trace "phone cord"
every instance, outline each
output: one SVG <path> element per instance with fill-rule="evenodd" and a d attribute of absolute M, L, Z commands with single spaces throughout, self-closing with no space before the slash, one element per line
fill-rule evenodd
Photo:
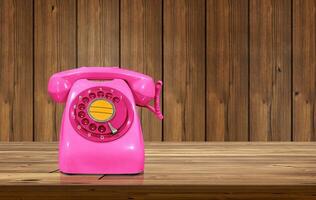
<path fill-rule="evenodd" d="M 155 85 L 155 94 L 154 107 L 148 104 L 148 105 L 145 106 L 151 111 L 161 120 L 163 119 L 163 116 L 161 112 L 160 105 L 160 97 L 162 86 L 162 81 L 157 81 Z"/>

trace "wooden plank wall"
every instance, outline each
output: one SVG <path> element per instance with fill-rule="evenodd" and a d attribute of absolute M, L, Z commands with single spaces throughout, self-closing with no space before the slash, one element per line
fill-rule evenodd
<path fill-rule="evenodd" d="M 250 79 L 249 92 L 250 99 L 249 106 L 250 141 L 287 141 L 291 139 L 291 4 L 286 0 L 269 0 L 265 1 L 259 0 L 250 0 L 249 37 L 249 72 L 250 70 L 249 79 Z"/>
<path fill-rule="evenodd" d="M 47 83 L 49 76 L 55 72 L 80 66 L 118 66 L 142 72 L 164 81 L 162 107 L 166 118 L 161 122 L 145 109 L 140 110 L 145 140 L 150 141 L 316 141 L 315 119 L 316 47 L 316 0 L 0 0 L 0 141 L 57 141 L 63 105 L 57 105 L 47 96 Z"/>

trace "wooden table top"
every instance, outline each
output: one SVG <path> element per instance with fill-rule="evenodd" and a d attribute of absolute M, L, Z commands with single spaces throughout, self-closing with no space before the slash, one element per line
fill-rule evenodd
<path fill-rule="evenodd" d="M 223 199 L 237 198 L 246 199 L 272 197 L 279 199 L 294 199 L 303 195 L 305 199 L 316 199 L 316 143 L 249 143 L 242 142 L 238 143 L 146 143 L 146 154 L 145 173 L 137 175 L 68 175 L 59 173 L 57 162 L 57 143 L 0 143 L 0 196 L 13 199 L 23 196 L 33 199 L 42 195 L 50 196 L 52 200 L 62 195 L 67 195 L 69 199 L 81 199 L 85 196 L 94 196 L 95 198 L 109 196 L 121 199 L 147 197 L 153 199 L 163 199 L 171 196 L 176 197 L 188 198 L 197 197 L 201 199 L 211 197 Z"/>

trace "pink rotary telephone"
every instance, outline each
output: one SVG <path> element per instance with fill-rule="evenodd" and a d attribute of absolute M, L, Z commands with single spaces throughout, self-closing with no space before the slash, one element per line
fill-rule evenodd
<path fill-rule="evenodd" d="M 139 118 L 136 111 L 136 105 L 145 107 L 152 111 L 161 120 L 163 117 L 160 111 L 160 95 L 162 84 L 161 80 L 155 84 L 151 77 L 132 71 L 122 69 L 115 67 L 81 67 L 81 68 L 60 72 L 55 74 L 50 78 L 48 86 L 48 91 L 53 100 L 57 102 L 67 102 L 64 110 L 60 132 L 59 151 L 59 168 L 61 172 L 72 174 L 134 174 L 142 172 L 144 168 L 144 147 L 141 127 Z M 154 98 L 154 107 L 149 104 Z"/>

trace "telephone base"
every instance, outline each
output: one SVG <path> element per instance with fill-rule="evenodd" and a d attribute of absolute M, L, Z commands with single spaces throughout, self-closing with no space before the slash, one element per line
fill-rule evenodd
<path fill-rule="evenodd" d="M 115 80 L 103 82 L 97 82 L 86 80 L 80 80 L 75 83 L 71 89 L 69 96 L 63 115 L 62 125 L 60 131 L 59 154 L 59 168 L 61 172 L 68 174 L 135 174 L 142 173 L 144 169 L 144 146 L 140 121 L 138 117 L 133 96 L 127 84 L 122 80 Z M 125 113 L 129 116 L 126 120 L 128 130 L 123 134 L 124 127 L 119 127 L 116 122 L 111 123 L 120 131 L 110 140 L 93 140 L 78 131 L 78 127 L 73 125 L 70 120 L 73 120 L 72 115 L 73 102 L 77 99 L 85 99 L 84 95 L 80 98 L 80 94 L 84 91 L 89 90 L 96 87 L 100 87 L 108 88 L 113 90 L 113 98 L 120 93 L 115 93 L 115 91 L 119 91 L 125 96 L 127 104 L 125 105 L 130 105 L 131 112 L 129 114 L 127 109 L 120 111 L 120 107 L 116 109 L 117 113 L 115 116 L 120 116 L 120 113 Z M 115 117 L 111 122 L 116 120 Z M 110 130 L 110 127 L 105 129 Z M 122 98 L 120 102 L 124 101 Z"/>
<path fill-rule="evenodd" d="M 105 150 L 94 156 L 92 152 L 86 149 L 79 150 L 80 154 L 78 154 L 78 148 L 70 149 L 65 150 L 67 151 L 60 152 L 60 158 L 59 167 L 60 171 L 66 174 L 138 174 L 144 172 L 144 156 L 143 151 L 141 145 L 134 145 L 134 149 L 123 148 L 119 149 L 115 148 L 111 150 L 108 144 L 104 144 L 103 143 L 104 147 L 99 147 Z"/>
<path fill-rule="evenodd" d="M 124 172 L 115 174 L 111 173 L 80 173 L 82 174 L 78 173 L 72 173 L 64 172 L 60 170 L 59 171 L 59 172 L 65 175 L 73 176 L 78 175 L 83 175 L 81 174 L 88 175 L 126 175 L 133 176 L 140 175 L 144 173 L 144 170 L 138 171 L 140 172 L 128 173 L 122 173 Z"/>

